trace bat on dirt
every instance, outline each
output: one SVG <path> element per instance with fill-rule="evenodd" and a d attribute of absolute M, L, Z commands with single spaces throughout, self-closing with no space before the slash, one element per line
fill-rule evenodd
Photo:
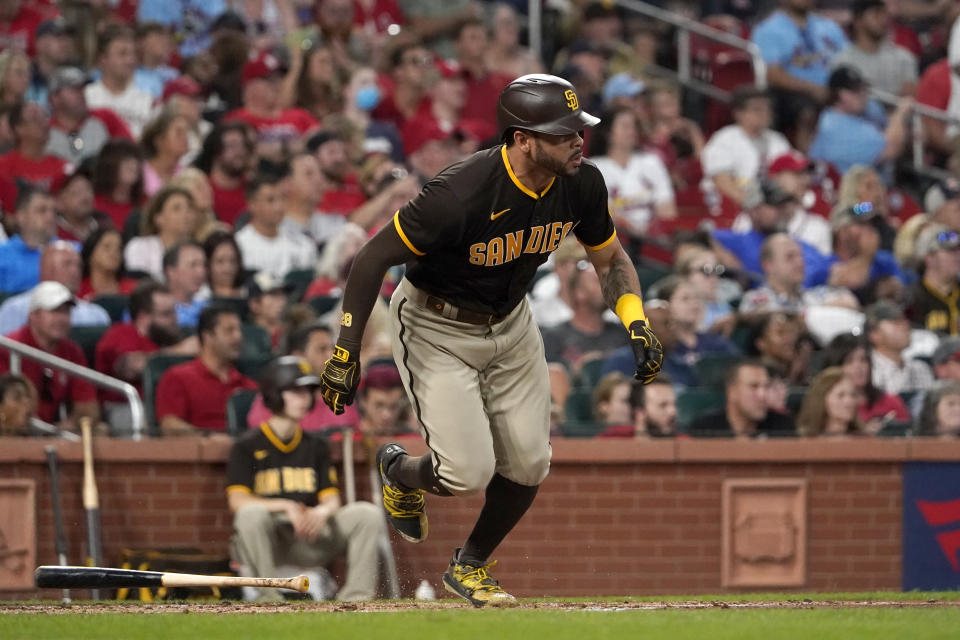
<path fill-rule="evenodd" d="M 51 488 L 50 492 L 54 518 L 55 538 L 55 550 L 61 565 L 67 565 L 67 546 L 63 524 L 58 476 L 58 456 L 54 447 L 47 445 L 45 449 L 50 478 Z M 63 602 L 68 604 L 71 600 L 69 590 L 64 588 L 62 596 Z"/>
<path fill-rule="evenodd" d="M 81 418 L 81 431 L 83 448 L 84 470 L 82 496 L 84 509 L 86 514 L 87 528 L 88 553 L 87 564 L 92 567 L 100 566 L 102 558 L 102 542 L 101 535 L 98 491 L 95 478 L 92 445 L 92 427 L 90 418 Z M 92 599 L 96 600 L 100 599 L 99 589 L 93 588 L 91 595 Z"/>
<path fill-rule="evenodd" d="M 274 588 L 288 589 L 304 593 L 308 590 L 310 580 L 304 575 L 288 578 L 264 578 L 187 574 L 182 573 L 145 571 L 112 568 L 69 566 L 39 566 L 35 572 L 35 585 L 40 588 L 114 589 L 123 588 L 158 587 L 239 587 Z"/>

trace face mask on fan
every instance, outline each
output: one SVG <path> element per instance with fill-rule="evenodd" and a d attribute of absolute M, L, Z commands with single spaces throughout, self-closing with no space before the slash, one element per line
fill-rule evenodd
<path fill-rule="evenodd" d="M 375 85 L 370 85 L 362 88 L 357 92 L 355 103 L 358 108 L 365 111 L 369 111 L 375 108 L 378 104 L 381 97 L 379 88 Z"/>

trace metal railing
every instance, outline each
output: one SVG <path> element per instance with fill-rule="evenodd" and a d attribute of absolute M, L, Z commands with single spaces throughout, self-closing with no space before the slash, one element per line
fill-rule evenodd
<path fill-rule="evenodd" d="M 133 385 L 111 377 L 94 370 L 21 343 L 0 335 L 0 348 L 9 352 L 10 364 L 10 372 L 21 373 L 21 358 L 32 360 L 49 367 L 63 371 L 73 376 L 89 382 L 98 387 L 114 391 L 123 394 L 130 405 L 132 436 L 133 440 L 140 440 L 144 431 L 144 409 L 139 394 Z"/>
<path fill-rule="evenodd" d="M 671 25 L 677 29 L 677 71 L 658 66 L 655 66 L 656 73 L 671 77 L 681 84 L 711 98 L 729 103 L 731 93 L 693 76 L 691 34 L 740 50 L 749 56 L 753 70 L 754 84 L 759 88 L 766 88 L 766 65 L 759 48 L 755 43 L 680 15 L 637 0 L 612 0 L 613 3 L 628 10 Z M 943 178 L 948 172 L 924 164 L 925 147 L 922 119 L 929 118 L 960 127 L 960 118 L 952 117 L 949 113 L 921 104 L 914 104 L 911 111 L 911 131 L 912 137 L 911 160 L 914 171 L 921 175 Z M 530 0 L 528 25 L 530 48 L 539 56 L 542 38 L 541 0 Z M 870 95 L 880 103 L 892 107 L 897 104 L 899 97 L 873 88 Z"/>
<path fill-rule="evenodd" d="M 960 119 L 952 116 L 947 112 L 943 111 L 915 102 L 911 107 L 910 122 L 912 139 L 911 158 L 913 168 L 917 173 L 929 175 L 939 178 L 945 177 L 948 173 L 942 170 L 924 164 L 924 151 L 923 118 L 931 118 L 947 124 L 960 125 Z M 895 107 L 901 99 L 899 96 L 871 87 L 870 94 L 871 98 L 882 104 L 891 107 Z"/>
<path fill-rule="evenodd" d="M 753 42 L 714 28 L 678 14 L 670 12 L 637 0 L 613 0 L 613 3 L 631 11 L 671 25 L 677 29 L 678 65 L 676 79 L 683 84 L 718 99 L 725 101 L 729 100 L 729 93 L 715 87 L 692 76 L 692 63 L 691 34 L 695 34 L 709 40 L 735 48 L 744 52 L 750 57 L 754 78 L 754 84 L 759 88 L 766 88 L 766 65 L 758 46 Z"/>

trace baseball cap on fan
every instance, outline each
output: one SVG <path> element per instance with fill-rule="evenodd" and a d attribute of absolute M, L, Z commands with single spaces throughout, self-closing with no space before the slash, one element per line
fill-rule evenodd
<path fill-rule="evenodd" d="M 260 271 L 251 278 L 248 287 L 248 298 L 256 298 L 265 294 L 276 293 L 281 293 L 285 294 L 289 293 L 291 288 L 275 275 L 266 271 Z"/>
<path fill-rule="evenodd" d="M 89 81 L 87 74 L 82 70 L 76 67 L 68 66 L 59 68 L 53 73 L 48 82 L 48 90 L 51 95 L 64 88 L 80 88 L 86 85 Z"/>
<path fill-rule="evenodd" d="M 886 3 L 882 0 L 855 0 L 852 4 L 851 9 L 853 17 L 855 20 L 860 18 L 865 13 L 875 8 L 886 7 Z"/>
<path fill-rule="evenodd" d="M 796 200 L 795 196 L 786 191 L 774 182 L 767 180 L 758 181 L 754 180 L 749 183 L 746 187 L 743 202 L 743 209 L 748 210 L 753 209 L 763 204 L 777 207 Z"/>
<path fill-rule="evenodd" d="M 865 320 L 864 331 L 868 333 L 873 331 L 878 327 L 880 322 L 887 320 L 898 321 L 905 321 L 906 317 L 902 307 L 891 302 L 885 301 L 879 301 L 869 306 L 865 312 Z"/>
<path fill-rule="evenodd" d="M 832 93 L 842 89 L 844 90 L 858 91 L 867 87 L 868 83 L 862 74 L 855 67 L 849 66 L 840 66 L 831 73 L 828 80 L 828 87 Z"/>
<path fill-rule="evenodd" d="M 468 72 L 465 68 L 461 66 L 458 62 L 437 58 L 435 61 L 435 67 L 437 71 L 442 79 L 461 79 L 465 78 Z"/>
<path fill-rule="evenodd" d="M 269 78 L 273 76 L 282 76 L 287 70 L 280 58 L 270 51 L 267 50 L 257 53 L 247 61 L 244 65 L 242 73 L 242 82 L 244 86 L 253 80 Z"/>
<path fill-rule="evenodd" d="M 639 95 L 643 92 L 645 86 L 643 82 L 635 78 L 629 72 L 622 72 L 611 76 L 604 86 L 602 93 L 604 105 L 612 103 L 615 99 L 620 97 L 633 98 Z"/>
<path fill-rule="evenodd" d="M 918 234 L 915 245 L 916 249 L 915 254 L 919 260 L 939 250 L 952 250 L 960 247 L 960 235 L 944 225 L 937 224 L 926 227 Z"/>
<path fill-rule="evenodd" d="M 785 171 L 796 173 L 806 173 L 813 167 L 812 163 L 801 153 L 795 150 L 791 150 L 776 157 L 770 164 L 768 168 L 768 175 L 773 176 Z"/>
<path fill-rule="evenodd" d="M 948 176 L 929 189 L 925 195 L 924 200 L 924 207 L 926 212 L 935 212 L 944 205 L 946 201 L 951 200 L 960 199 L 960 180 L 953 176 Z"/>
<path fill-rule="evenodd" d="M 29 307 L 30 312 L 40 309 L 50 311 L 57 309 L 65 304 L 76 305 L 76 299 L 66 286 L 59 282 L 53 281 L 45 281 L 38 284 L 33 290 L 30 296 Z"/>
<path fill-rule="evenodd" d="M 455 140 L 455 131 L 444 131 L 436 122 L 432 120 L 422 126 L 412 127 L 405 128 L 403 139 L 404 154 L 408 157 L 418 151 L 431 141 L 448 141 Z"/>
<path fill-rule="evenodd" d="M 172 96 L 179 95 L 189 97 L 197 97 L 201 95 L 203 91 L 202 87 L 190 76 L 182 75 L 165 83 L 162 96 L 162 101 L 167 102 Z"/>
<path fill-rule="evenodd" d="M 855 204 L 835 210 L 831 213 L 830 222 L 831 229 L 835 232 L 842 228 L 852 224 L 868 224 L 879 214 L 871 202 L 860 202 Z"/>
<path fill-rule="evenodd" d="M 941 365 L 951 360 L 960 360 L 960 337 L 945 337 L 940 343 L 933 353 L 932 358 L 932 362 L 935 367 Z"/>
<path fill-rule="evenodd" d="M 57 17 L 40 23 L 35 32 L 35 38 L 38 39 L 45 36 L 51 35 L 55 36 L 70 35 L 74 34 L 76 30 L 73 26 L 61 17 Z"/>

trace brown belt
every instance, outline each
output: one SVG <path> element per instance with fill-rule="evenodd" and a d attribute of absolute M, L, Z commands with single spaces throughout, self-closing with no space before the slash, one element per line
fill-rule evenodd
<path fill-rule="evenodd" d="M 496 324 L 504 320 L 506 316 L 504 316 L 473 311 L 457 307 L 436 296 L 426 294 L 422 304 L 426 308 L 444 317 L 469 324 L 480 325 L 491 325 Z"/>

